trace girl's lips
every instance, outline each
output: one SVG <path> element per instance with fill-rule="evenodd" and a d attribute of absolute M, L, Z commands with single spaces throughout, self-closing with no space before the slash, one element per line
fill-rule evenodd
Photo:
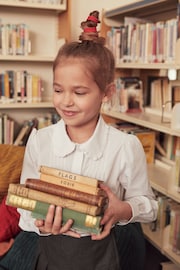
<path fill-rule="evenodd" d="M 63 111 L 65 110 L 62 111 L 65 116 L 73 116 L 77 114 L 77 112 L 73 111 Z"/>

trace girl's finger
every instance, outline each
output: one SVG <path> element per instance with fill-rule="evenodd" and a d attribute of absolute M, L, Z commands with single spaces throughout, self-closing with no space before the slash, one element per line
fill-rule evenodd
<path fill-rule="evenodd" d="M 53 218 L 52 233 L 54 234 L 58 234 L 61 228 L 62 224 L 62 207 L 58 206 L 55 208 L 54 220 Z"/>
<path fill-rule="evenodd" d="M 54 218 L 55 212 L 55 207 L 54 205 L 50 205 L 48 211 L 48 213 L 47 213 L 44 225 L 46 231 L 51 232 Z"/>

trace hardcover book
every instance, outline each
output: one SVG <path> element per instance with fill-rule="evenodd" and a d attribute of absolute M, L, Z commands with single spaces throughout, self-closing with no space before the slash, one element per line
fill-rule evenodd
<path fill-rule="evenodd" d="M 63 208 L 62 215 L 63 219 L 63 223 L 66 223 L 68 219 L 73 219 L 73 223 L 72 228 L 78 231 L 88 233 L 93 233 L 97 234 L 101 232 L 102 228 L 100 224 L 101 218 L 103 217 L 99 216 L 96 216 L 96 217 L 65 208 Z M 31 211 L 32 217 L 38 219 L 45 219 L 50 204 L 43 202 L 16 195 L 9 192 L 6 200 L 6 204 L 13 207 L 20 208 Z"/>
<path fill-rule="evenodd" d="M 106 196 L 94 195 L 90 194 L 87 192 L 83 192 L 75 190 L 65 187 L 50 183 L 41 180 L 33 179 L 27 178 L 29 179 L 26 179 L 25 186 L 28 188 L 35 190 L 37 190 L 48 193 L 48 194 L 52 194 L 63 197 L 68 198 L 79 201 L 80 202 L 84 202 L 92 205 L 103 206 L 106 204 L 107 198 Z"/>
<path fill-rule="evenodd" d="M 104 182 L 103 181 L 93 178 L 86 176 L 82 176 L 84 175 L 77 174 L 70 172 L 65 171 L 60 169 L 50 167 L 42 165 L 41 167 L 40 165 L 40 172 L 46 174 L 51 175 L 65 179 L 69 180 L 73 180 L 73 181 L 85 184 L 96 187 L 98 187 L 100 183 Z"/>
<path fill-rule="evenodd" d="M 58 205 L 64 208 L 68 208 L 69 209 L 74 210 L 94 216 L 100 215 L 103 213 L 104 209 L 103 207 L 96 206 L 85 203 L 79 202 L 68 198 L 64 198 L 56 195 L 48 194 L 47 193 L 31 189 L 26 187 L 22 184 L 18 184 L 10 183 L 9 185 L 8 192 L 19 196 L 25 197 L 30 199 L 37 200 L 51 204 L 56 205 Z"/>
<path fill-rule="evenodd" d="M 49 183 L 49 182 L 57 185 L 67 187 L 76 190 L 84 192 L 87 192 L 87 190 L 89 194 L 98 195 L 103 195 L 105 194 L 103 190 L 100 188 L 93 186 L 88 185 L 84 183 L 75 181 L 73 180 L 68 179 L 59 177 L 60 176 L 55 176 L 43 173 L 41 173 L 40 176 L 40 180 L 44 181 Z"/>

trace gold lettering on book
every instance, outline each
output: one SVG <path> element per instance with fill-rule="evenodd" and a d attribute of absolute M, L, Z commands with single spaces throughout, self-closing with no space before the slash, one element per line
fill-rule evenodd
<path fill-rule="evenodd" d="M 74 183 L 70 183 L 67 181 L 63 179 L 60 179 L 60 183 L 65 186 L 72 187 L 74 187 Z"/>
<path fill-rule="evenodd" d="M 30 200 L 27 198 L 20 197 L 15 195 L 11 194 L 11 196 L 9 196 L 9 203 L 17 206 L 18 207 L 23 208 L 21 207 L 25 207 L 25 209 L 33 210 L 34 209 L 36 205 L 36 201 L 34 200 Z"/>
<path fill-rule="evenodd" d="M 93 216 L 87 215 L 85 221 L 85 226 L 90 227 L 94 227 L 96 225 L 97 219 L 97 218 Z"/>
<path fill-rule="evenodd" d="M 76 176 L 72 174 L 66 173 L 60 171 L 59 173 L 58 171 L 58 176 L 64 178 L 71 180 L 76 180 Z"/>

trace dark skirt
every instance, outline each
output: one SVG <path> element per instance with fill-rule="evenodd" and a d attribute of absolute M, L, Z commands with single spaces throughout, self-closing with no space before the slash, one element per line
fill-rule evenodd
<path fill-rule="evenodd" d="M 61 236 L 39 237 L 37 234 L 29 232 L 21 232 L 16 238 L 12 247 L 4 257 L 0 259 L 0 270 L 57 270 L 71 270 L 75 269 L 80 270 L 95 270 L 99 269 L 104 270 L 110 269 L 111 270 L 117 269 L 118 270 L 144 270 L 145 254 L 145 242 L 140 223 L 132 223 L 124 226 L 116 226 L 112 230 L 111 235 L 100 241 L 93 241 L 88 237 L 77 239 L 65 236 Z M 118 256 L 119 255 L 120 266 L 118 269 Z M 114 234 L 115 236 L 115 242 L 114 239 Z"/>
<path fill-rule="evenodd" d="M 40 237 L 38 253 L 36 265 L 35 269 L 38 270 L 102 270 L 120 270 L 119 265 L 119 259 L 117 251 L 117 248 L 114 236 L 114 230 L 112 230 L 112 233 L 104 239 L 99 241 L 91 240 L 91 238 L 87 236 L 79 239 L 63 235 L 52 235 L 44 237 Z"/>
<path fill-rule="evenodd" d="M 0 260 L 0 270 L 33 270 L 36 259 L 36 254 L 38 241 L 39 237 L 36 233 L 32 232 L 29 232 L 21 231 L 15 239 L 13 245 L 6 255 L 2 258 Z"/>
<path fill-rule="evenodd" d="M 123 270 L 143 270 L 145 269 L 146 249 L 145 240 L 143 232 L 141 226 L 141 224 L 137 222 L 138 223 L 130 223 L 126 225 L 122 226 L 115 226 L 115 238 L 116 240 L 119 257 L 120 263 L 120 269 Z"/>

